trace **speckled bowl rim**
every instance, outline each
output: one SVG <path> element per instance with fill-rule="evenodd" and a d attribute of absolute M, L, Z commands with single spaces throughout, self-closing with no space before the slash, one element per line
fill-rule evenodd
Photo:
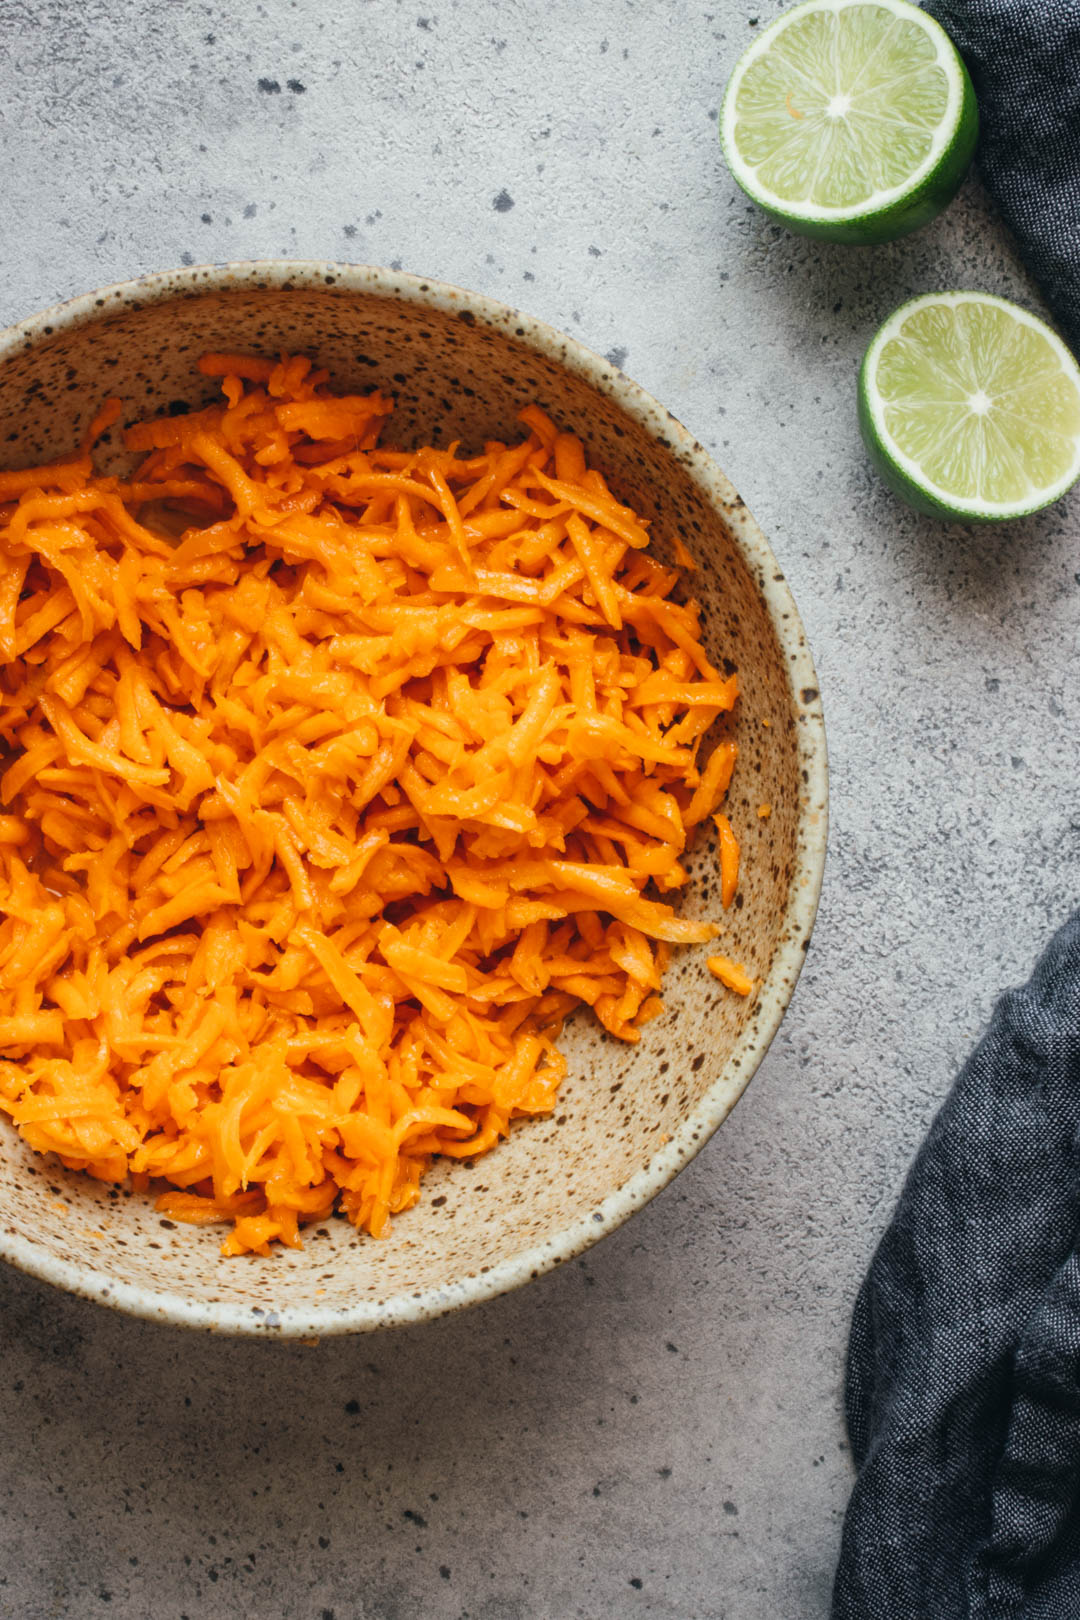
<path fill-rule="evenodd" d="M 774 1038 L 797 982 L 816 915 L 826 856 L 828 821 L 828 763 L 818 678 L 794 598 L 763 534 L 731 483 L 687 429 L 638 384 L 573 337 L 492 298 L 407 272 L 332 261 L 268 260 L 192 266 L 112 284 L 48 308 L 0 332 L 0 363 L 64 332 L 111 318 L 122 310 L 212 292 L 266 289 L 356 292 L 471 316 L 591 383 L 676 455 L 721 517 L 760 592 L 789 673 L 791 708 L 796 724 L 797 765 L 804 783 L 788 901 L 773 957 L 751 1019 L 739 1036 L 722 1071 L 694 1111 L 645 1166 L 591 1210 L 548 1239 L 500 1259 L 486 1273 L 413 1293 L 400 1292 L 347 1310 L 281 1307 L 270 1323 L 239 1305 L 197 1302 L 177 1293 L 123 1283 L 102 1270 L 63 1259 L 29 1239 L 0 1231 L 0 1259 L 54 1286 L 136 1317 L 230 1335 L 312 1338 L 418 1323 L 508 1292 L 583 1252 L 658 1194 L 710 1139 L 744 1092 Z"/>

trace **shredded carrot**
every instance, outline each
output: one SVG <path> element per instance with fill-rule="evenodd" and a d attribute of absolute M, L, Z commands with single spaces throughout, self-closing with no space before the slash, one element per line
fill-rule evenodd
<path fill-rule="evenodd" d="M 768 819 L 772 813 L 772 805 L 766 802 L 759 805 L 757 812 L 758 817 L 762 819 Z"/>
<path fill-rule="evenodd" d="M 520 413 L 526 438 L 466 456 L 457 449 L 380 450 L 387 397 L 336 395 L 308 360 L 209 353 L 199 370 L 222 381 L 222 404 L 128 427 L 126 444 L 145 458 L 128 481 L 93 473 L 91 442 L 117 420 L 118 402 L 99 411 L 78 455 L 0 477 L 0 729 L 0 1104 L 30 1145 L 98 1178 L 160 1189 L 159 1209 L 178 1221 L 232 1224 L 222 1252 L 266 1251 L 338 1208 L 376 1237 L 416 1199 L 433 1156 L 472 1157 L 497 1144 L 515 1118 L 550 1111 L 566 1066 L 556 1046 L 565 1016 L 584 1001 L 613 1035 L 630 1042 L 663 1009 L 658 993 L 670 943 L 704 943 L 717 926 L 677 917 L 668 897 L 686 882 L 685 851 L 694 826 L 717 809 L 732 775 L 735 745 L 703 740 L 739 690 L 704 654 L 697 605 L 672 599 L 678 575 L 646 554 L 647 527 L 537 405 Z"/>
<path fill-rule="evenodd" d="M 743 966 L 724 956 L 707 957 L 707 967 L 726 987 L 743 996 L 748 996 L 755 987 L 755 982 Z"/>
<path fill-rule="evenodd" d="M 719 848 L 721 875 L 721 902 L 724 909 L 728 909 L 734 901 L 738 884 L 740 853 L 738 843 L 727 816 L 720 814 L 713 817 L 719 836 Z"/>

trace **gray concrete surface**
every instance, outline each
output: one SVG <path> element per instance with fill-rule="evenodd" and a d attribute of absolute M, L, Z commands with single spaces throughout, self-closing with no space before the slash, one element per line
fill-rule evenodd
<path fill-rule="evenodd" d="M 807 970 L 780 1036 L 736 1115 L 671 1189 L 585 1260 L 469 1315 L 408 1332 L 311 1348 L 207 1342 L 125 1321 L 0 1270 L 0 1615 L 20 1620 L 107 1615 L 116 1620 L 419 1620 L 633 1620 L 823 1620 L 850 1475 L 840 1406 L 849 1307 L 915 1146 L 1000 988 L 1017 980 L 1072 902 L 1080 833 L 1074 755 L 1079 586 L 1076 500 L 1027 525 L 978 534 L 913 518 L 881 488 L 863 460 L 853 416 L 856 361 L 878 321 L 904 296 L 955 284 L 1035 298 L 977 183 L 915 240 L 868 252 L 810 245 L 779 232 L 747 207 L 721 166 L 714 121 L 727 71 L 775 0 L 707 0 L 707 5 L 581 0 L 205 0 L 0 0 L 0 319 L 8 322 L 89 287 L 176 263 L 278 254 L 401 264 L 514 302 L 615 357 L 712 449 L 763 525 L 795 589 L 818 661 L 831 742 L 833 835 L 824 898 Z"/>

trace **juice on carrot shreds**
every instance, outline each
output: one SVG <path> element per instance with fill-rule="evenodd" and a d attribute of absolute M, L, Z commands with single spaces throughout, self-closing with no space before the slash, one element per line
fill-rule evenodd
<path fill-rule="evenodd" d="M 655 1014 L 669 945 L 708 941 L 718 928 L 674 914 L 690 831 L 717 811 L 733 771 L 734 744 L 702 741 L 738 690 L 705 656 L 696 608 L 670 599 L 677 575 L 648 556 L 646 527 L 586 464 L 581 445 L 533 405 L 522 412 L 523 438 L 467 457 L 451 449 L 379 450 L 377 438 L 393 402 L 380 393 L 336 396 L 307 359 L 206 354 L 199 368 L 223 381 L 220 405 L 130 427 L 125 442 L 145 458 L 129 480 L 94 475 L 92 440 L 118 419 L 120 402 L 107 402 L 78 455 L 0 479 L 0 1104 L 29 1144 L 101 1179 L 167 1183 L 158 1206 L 177 1220 L 233 1223 L 223 1252 L 263 1251 L 338 1207 L 374 1236 L 414 1202 L 431 1157 L 483 1154 L 522 1116 L 549 1111 L 566 1067 L 556 1045 L 565 1015 L 585 1001 L 609 1032 L 630 1042 Z M 733 883 L 734 837 L 725 846 L 725 897 Z"/>

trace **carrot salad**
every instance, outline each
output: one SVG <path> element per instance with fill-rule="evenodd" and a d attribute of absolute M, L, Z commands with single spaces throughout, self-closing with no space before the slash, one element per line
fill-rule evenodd
<path fill-rule="evenodd" d="M 737 678 L 714 669 L 702 647 L 697 606 L 672 600 L 677 574 L 648 556 L 646 526 L 587 464 L 582 445 L 534 405 L 520 412 L 523 437 L 466 456 L 451 448 L 379 449 L 389 397 L 335 394 L 308 359 L 205 354 L 199 369 L 222 382 L 221 404 L 128 427 L 125 444 L 143 460 L 128 479 L 94 474 L 92 445 L 121 415 L 120 400 L 107 401 L 77 455 L 0 478 L 0 1106 L 32 1147 L 103 1180 L 158 1186 L 158 1208 L 178 1221 L 232 1223 L 222 1252 L 266 1251 L 337 1208 L 376 1237 L 413 1202 L 432 1156 L 478 1156 L 506 1136 L 513 1118 L 550 1111 L 566 1066 L 556 1046 L 565 1016 L 584 1001 L 611 1034 L 630 1042 L 655 1015 L 669 946 L 710 940 L 718 927 L 675 915 L 688 837 L 723 801 L 735 761 L 734 743 L 702 744 L 715 719 L 736 702 Z M 734 895 L 739 847 L 719 816 L 724 903 Z M 744 992 L 753 981 L 713 959 L 723 981 Z"/>

